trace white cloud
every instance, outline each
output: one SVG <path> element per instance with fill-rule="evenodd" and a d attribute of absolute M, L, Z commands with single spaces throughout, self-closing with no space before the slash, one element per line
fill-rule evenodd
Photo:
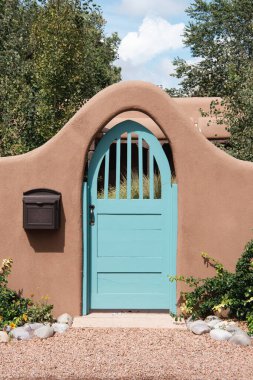
<path fill-rule="evenodd" d="M 150 67 L 149 65 L 143 64 L 136 66 L 132 65 L 129 61 L 127 62 L 120 60 L 117 61 L 116 64 L 121 67 L 122 71 L 121 70 L 122 80 L 141 80 L 152 83 L 156 85 L 160 85 L 166 88 L 173 87 L 177 87 L 178 83 L 178 79 L 169 76 L 174 71 L 174 67 L 171 60 L 167 59 L 162 59 L 155 64 Z"/>
<path fill-rule="evenodd" d="M 173 64 L 171 59 L 162 59 L 160 63 L 160 67 L 161 71 L 162 74 L 166 75 L 170 76 L 169 75 L 174 73 L 175 71 L 175 66 Z"/>
<path fill-rule="evenodd" d="M 181 48 L 183 46 L 182 39 L 184 24 L 182 23 L 172 25 L 169 22 L 162 18 L 145 17 L 137 32 L 129 32 L 122 40 L 119 47 L 119 58 L 124 61 L 130 61 L 133 65 L 138 65 L 148 61 L 157 55 L 168 50 Z"/>
<path fill-rule="evenodd" d="M 119 9 L 120 12 L 128 15 L 135 16 L 144 16 L 152 14 L 158 16 L 168 16 L 177 15 L 183 12 L 189 4 L 189 0 L 122 0 Z"/>

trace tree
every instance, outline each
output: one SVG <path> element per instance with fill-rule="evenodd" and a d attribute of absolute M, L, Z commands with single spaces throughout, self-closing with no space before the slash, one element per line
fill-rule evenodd
<path fill-rule="evenodd" d="M 248 64 L 242 71 L 240 75 L 241 80 L 236 81 L 238 86 L 233 93 L 228 96 L 224 96 L 224 103 L 225 109 L 220 121 L 229 126 L 230 138 L 226 151 L 238 159 L 249 161 L 253 161 L 253 64 Z"/>
<path fill-rule="evenodd" d="M 31 64 L 29 44 L 29 32 L 31 28 L 31 19 L 36 11 L 36 4 L 31 4 L 27 8 L 27 2 L 22 5 L 18 0 L 0 0 L 0 131 L 1 147 L 0 149 L 1 155 L 6 155 L 19 152 L 20 150 L 22 129 L 25 122 L 29 123 L 26 117 L 30 106 L 31 97 L 31 93 L 29 85 L 31 81 Z"/>
<path fill-rule="evenodd" d="M 182 79 L 181 86 L 187 96 L 222 96 L 231 94 L 237 86 L 237 82 L 244 69 L 245 65 L 252 61 L 253 55 L 253 2 L 250 0 L 195 0 L 192 4 L 186 11 L 190 19 L 190 23 L 186 26 L 184 34 L 184 44 L 191 49 L 192 56 L 199 59 L 199 62 L 195 64 L 188 64 L 184 59 L 177 58 L 173 61 L 176 68 L 176 77 Z"/>
<path fill-rule="evenodd" d="M 34 0 L 0 0 L 0 53 L 1 57 L 0 66 L 0 123 L 1 155 L 8 155 L 26 152 L 42 144 L 54 135 L 76 111 L 85 102 L 103 88 L 120 80 L 120 69 L 114 66 L 113 62 L 117 57 L 117 51 L 119 39 L 116 33 L 106 38 L 104 31 L 105 21 L 102 16 L 100 9 L 90 0 L 83 2 L 75 0 L 51 0 L 38 2 Z"/>
<path fill-rule="evenodd" d="M 230 129 L 231 137 L 228 152 L 239 158 L 253 161 L 253 146 L 252 142 L 253 118 L 252 106 L 253 96 L 252 78 L 253 68 L 253 0 L 195 0 L 186 11 L 190 19 L 184 33 L 184 44 L 190 48 L 193 56 L 199 60 L 197 64 L 189 64 L 185 60 L 177 58 L 173 61 L 176 69 L 175 77 L 182 79 L 179 91 L 172 89 L 169 93 L 187 96 L 218 96 L 223 98 L 224 106 L 223 123 L 224 119 Z"/>

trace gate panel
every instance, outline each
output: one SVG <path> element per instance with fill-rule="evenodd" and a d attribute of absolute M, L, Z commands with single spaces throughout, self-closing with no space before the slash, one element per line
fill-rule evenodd
<path fill-rule="evenodd" d="M 175 284 L 169 282 L 167 275 L 176 275 L 176 210 L 177 194 L 175 190 L 175 185 L 171 185 L 171 173 L 167 159 L 159 142 L 152 133 L 138 123 L 131 121 L 126 121 L 119 124 L 107 133 L 98 144 L 90 164 L 88 178 L 88 203 L 89 213 L 88 228 L 90 239 L 89 243 L 90 289 L 90 309 L 169 309 L 175 313 L 176 293 Z M 135 175 L 138 175 L 138 189 L 133 189 L 134 180 L 132 168 L 132 144 L 134 140 L 138 145 L 138 169 Z M 113 191 L 110 186 L 110 170 L 112 163 L 110 159 L 110 148 L 112 144 L 116 145 L 116 158 L 113 164 L 115 169 L 115 185 Z M 121 158 L 122 136 L 127 144 L 127 158 L 125 179 L 122 183 Z M 143 144 L 148 148 L 148 175 L 143 174 Z M 103 189 L 98 189 L 99 171 L 103 166 L 104 172 Z M 155 190 L 154 182 L 158 177 L 160 182 L 160 193 Z"/>

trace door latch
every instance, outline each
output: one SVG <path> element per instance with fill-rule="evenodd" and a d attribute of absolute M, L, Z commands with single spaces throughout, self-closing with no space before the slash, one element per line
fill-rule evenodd
<path fill-rule="evenodd" d="M 95 218 L 94 211 L 95 207 L 94 205 L 90 205 L 89 207 L 90 211 L 90 224 L 92 227 L 95 223 Z"/>

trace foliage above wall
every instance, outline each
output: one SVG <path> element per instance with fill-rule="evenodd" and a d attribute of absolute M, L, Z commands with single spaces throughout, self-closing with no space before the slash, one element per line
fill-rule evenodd
<path fill-rule="evenodd" d="M 231 137 L 228 152 L 237 158 L 253 161 L 253 43 L 253 24 L 252 20 L 253 8 L 253 0 L 194 0 L 186 11 L 190 19 L 184 33 L 184 44 L 190 48 L 196 63 L 189 63 L 178 57 L 173 61 L 177 72 L 173 75 L 182 80 L 180 89 L 167 90 L 173 96 L 200 96 L 223 97 L 225 106 L 224 123 L 229 126 Z"/>
<path fill-rule="evenodd" d="M 120 68 L 113 66 L 113 62 L 116 58 L 119 41 L 117 34 L 106 37 L 104 33 L 105 21 L 102 16 L 100 9 L 90 0 L 86 1 L 70 0 L 45 0 L 41 1 L 29 0 L 0 0 L 0 155 L 4 156 L 23 153 L 39 146 L 52 137 L 70 118 L 85 101 L 107 86 L 120 80 Z"/>

